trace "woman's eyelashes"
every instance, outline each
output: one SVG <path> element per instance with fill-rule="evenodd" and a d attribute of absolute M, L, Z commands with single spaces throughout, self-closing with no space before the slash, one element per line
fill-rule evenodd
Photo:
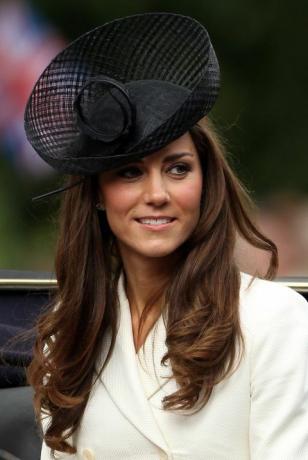
<path fill-rule="evenodd" d="M 192 170 L 192 166 L 187 163 L 179 163 L 174 165 L 169 168 L 169 172 L 172 172 L 172 170 L 174 171 L 172 174 L 183 176 L 185 175 Z"/>
<path fill-rule="evenodd" d="M 177 163 L 167 167 L 166 172 L 171 174 L 171 175 L 177 177 L 175 176 L 181 177 L 186 176 L 186 174 L 192 170 L 192 166 L 187 163 L 184 163 L 180 162 L 182 163 Z M 140 177 L 143 173 L 143 169 L 137 166 L 129 166 L 119 170 L 117 173 L 118 176 L 127 179 L 132 179 Z"/>
<path fill-rule="evenodd" d="M 118 176 L 123 178 L 130 179 L 140 176 L 142 173 L 142 171 L 136 166 L 129 166 L 118 171 L 117 174 Z"/>

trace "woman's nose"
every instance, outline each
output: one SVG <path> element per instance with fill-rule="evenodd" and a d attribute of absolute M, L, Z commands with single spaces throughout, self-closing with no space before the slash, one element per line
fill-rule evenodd
<path fill-rule="evenodd" d="M 144 199 L 145 203 L 150 205 L 161 206 L 166 203 L 170 202 L 170 197 L 165 183 L 162 176 L 159 174 L 150 174 L 147 179 L 145 183 L 144 194 Z"/>

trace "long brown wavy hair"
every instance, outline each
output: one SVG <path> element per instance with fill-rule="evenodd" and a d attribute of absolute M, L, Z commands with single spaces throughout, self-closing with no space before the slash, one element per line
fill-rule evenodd
<path fill-rule="evenodd" d="M 200 158 L 204 183 L 199 222 L 187 241 L 179 249 L 179 262 L 170 271 L 170 276 L 160 291 L 148 301 L 141 317 L 139 327 L 139 335 L 146 317 L 158 299 L 163 298 L 164 312 L 166 319 L 168 353 L 162 358 L 162 363 L 170 362 L 174 377 L 179 386 L 179 390 L 163 399 L 164 410 L 200 410 L 208 402 L 214 386 L 232 373 L 237 367 L 244 352 L 244 341 L 240 325 L 239 306 L 240 273 L 235 258 L 235 244 L 239 236 L 255 247 L 269 252 L 271 256 L 266 278 L 271 278 L 275 275 L 278 263 L 277 247 L 258 230 L 252 219 L 253 206 L 248 194 L 228 164 L 223 146 L 209 121 L 203 120 L 190 131 Z M 58 283 L 58 289 L 48 309 L 38 320 L 36 341 L 33 360 L 28 369 L 28 378 L 35 391 L 34 404 L 37 417 L 40 422 L 45 413 L 50 416 L 50 422 L 44 434 L 45 443 L 53 450 L 75 453 L 77 448 L 67 441 L 79 426 L 93 383 L 97 361 L 102 351 L 102 340 L 108 329 L 112 339 L 101 373 L 113 352 L 116 335 L 117 313 L 117 283 L 123 266 L 117 250 L 115 238 L 109 228 L 106 218 L 99 217 L 95 205 L 98 201 L 98 181 L 96 176 L 87 177 L 80 185 L 67 190 L 64 194 L 59 215 L 59 234 L 56 253 L 55 270 Z M 68 185 L 77 181 L 81 176 L 69 176 Z"/>

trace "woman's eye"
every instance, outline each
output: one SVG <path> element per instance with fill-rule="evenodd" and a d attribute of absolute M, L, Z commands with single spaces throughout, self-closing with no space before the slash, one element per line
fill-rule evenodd
<path fill-rule="evenodd" d="M 142 174 L 141 170 L 137 167 L 132 166 L 130 167 L 129 167 L 119 170 L 117 174 L 119 174 L 117 175 L 124 178 L 131 179 L 137 177 Z"/>
<path fill-rule="evenodd" d="M 179 176 L 183 176 L 184 175 L 191 170 L 191 169 L 190 165 L 182 163 L 181 164 L 177 164 L 172 166 L 169 170 L 171 173 Z"/>

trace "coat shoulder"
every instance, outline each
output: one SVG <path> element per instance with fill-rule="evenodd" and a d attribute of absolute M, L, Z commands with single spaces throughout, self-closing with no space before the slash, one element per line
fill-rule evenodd
<path fill-rule="evenodd" d="M 273 324 L 273 321 L 290 321 L 290 325 L 300 322 L 308 329 L 308 303 L 305 298 L 294 290 L 276 281 L 272 281 L 255 278 L 248 274 L 241 272 L 240 303 L 240 311 L 242 322 L 249 325 L 266 324 Z"/>

